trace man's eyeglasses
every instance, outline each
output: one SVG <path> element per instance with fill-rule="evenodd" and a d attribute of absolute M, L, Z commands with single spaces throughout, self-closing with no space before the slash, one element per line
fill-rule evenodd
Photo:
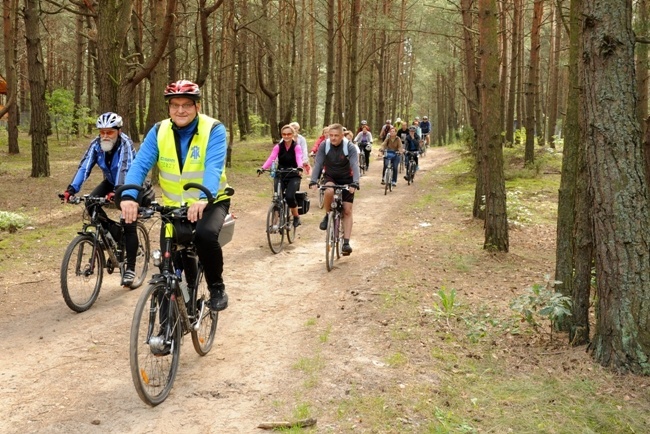
<path fill-rule="evenodd" d="M 196 105 L 194 103 L 190 103 L 180 104 L 170 103 L 169 106 L 170 109 L 176 111 L 180 109 L 182 107 L 185 111 L 189 110 Z"/>

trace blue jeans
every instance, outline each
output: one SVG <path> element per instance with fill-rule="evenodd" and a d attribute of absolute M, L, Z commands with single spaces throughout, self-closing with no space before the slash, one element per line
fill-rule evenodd
<path fill-rule="evenodd" d="M 386 170 L 388 164 L 392 164 L 393 167 L 392 182 L 395 183 L 397 182 L 397 175 L 399 164 L 400 158 L 400 154 L 391 152 L 387 152 L 384 157 L 384 165 L 382 175 L 382 180 Z"/>

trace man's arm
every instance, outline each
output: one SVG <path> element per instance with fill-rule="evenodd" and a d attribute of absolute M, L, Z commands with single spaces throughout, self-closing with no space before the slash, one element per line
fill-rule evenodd
<path fill-rule="evenodd" d="M 226 129 L 224 125 L 220 123 L 211 130 L 208 142 L 206 154 L 204 178 L 202 183 L 215 197 L 220 188 L 226 186 L 220 186 L 220 179 L 225 167 L 227 151 Z M 205 198 L 205 196 L 202 192 L 200 197 Z"/>

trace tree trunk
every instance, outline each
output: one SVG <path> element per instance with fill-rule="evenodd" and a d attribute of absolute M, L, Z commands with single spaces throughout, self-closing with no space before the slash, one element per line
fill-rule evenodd
<path fill-rule="evenodd" d="M 155 123 L 169 117 L 169 115 L 164 97 L 164 91 L 167 84 L 167 71 L 163 62 L 159 62 L 151 71 L 148 77 L 150 87 L 147 116 L 145 123 L 145 134 L 152 128 Z M 164 18 L 163 14 L 159 12 L 164 10 L 164 4 L 165 0 L 149 0 L 149 9 L 153 27 L 157 29 L 162 27 L 164 22 Z M 148 41 L 151 51 L 161 42 L 159 32 L 150 32 Z"/>
<path fill-rule="evenodd" d="M 8 138 L 8 154 L 19 154 L 18 133 L 18 79 L 16 57 L 17 44 L 14 26 L 18 4 L 18 0 L 3 0 L 3 20 L 4 52 L 5 57 L 4 61 L 6 72 L 7 91 L 8 99 L 7 104 L 8 122 L 7 126 Z"/>
<path fill-rule="evenodd" d="M 511 48 L 510 73 L 506 119 L 506 134 L 505 136 L 506 146 L 512 146 L 514 143 L 514 129 L 516 100 L 520 99 L 521 95 L 516 92 L 518 83 L 521 79 L 518 74 L 518 68 L 520 52 L 519 53 L 520 41 L 520 17 L 522 9 L 522 0 L 513 0 L 513 11 L 512 34 Z"/>
<path fill-rule="evenodd" d="M 84 67 L 84 56 L 86 49 L 86 39 L 83 31 L 84 29 L 84 17 L 81 15 L 76 15 L 76 49 L 74 87 L 74 104 L 75 108 L 74 117 L 74 129 L 78 138 L 85 127 L 85 120 L 82 112 L 81 111 L 81 99 L 83 91 Z"/>
<path fill-rule="evenodd" d="M 482 160 L 486 202 L 485 235 L 484 249 L 507 252 L 509 248 L 505 185 L 503 169 L 503 156 L 500 124 L 493 120 L 498 119 L 500 106 L 499 73 L 498 10 L 496 0 L 479 0 L 479 39 L 480 69 L 482 73 L 480 90 L 481 118 L 478 137 L 479 149 L 479 156 Z"/>
<path fill-rule="evenodd" d="M 648 116 L 648 70 L 650 66 L 648 58 L 648 43 L 636 43 L 636 77 L 638 92 L 638 98 L 637 113 L 638 121 L 642 129 L 642 134 L 644 133 L 643 129 L 646 125 L 645 120 Z M 648 32 L 649 25 L 648 20 L 648 0 L 638 0 L 637 4 L 636 25 L 635 33 L 637 37 L 642 37 L 647 39 L 649 35 Z"/>
<path fill-rule="evenodd" d="M 579 14 L 581 9 L 581 0 L 571 0 L 570 8 L 569 61 L 569 80 L 567 98 L 567 109 L 564 125 L 564 142 L 561 177 L 558 200 L 555 280 L 563 283 L 556 285 L 556 290 L 569 297 L 574 297 L 574 269 L 576 282 L 586 283 L 587 298 L 588 300 L 591 269 L 591 254 L 584 248 L 590 244 L 584 240 L 591 237 L 590 223 L 576 199 L 584 203 L 586 194 L 587 172 L 577 170 L 578 158 L 582 142 L 580 135 L 581 122 L 580 115 L 582 94 L 580 89 L 579 62 L 581 26 Z M 559 330 L 567 330 L 567 321 L 579 328 L 588 330 L 588 324 L 580 323 L 584 317 L 576 311 L 582 304 L 574 298 L 573 303 L 573 316 L 570 320 L 561 320 L 558 325 Z M 582 194 L 578 194 L 577 180 L 582 183 Z M 581 295 L 585 289 L 584 285 L 575 288 Z M 580 337 L 577 342 L 581 344 L 586 342 Z M 577 266 L 577 262 L 582 262 L 580 270 Z M 580 217 L 580 227 L 575 220 Z M 589 262 L 585 270 L 585 261 Z"/>
<path fill-rule="evenodd" d="M 332 108 L 334 93 L 334 85 L 335 63 L 334 65 L 335 51 L 335 0 L 327 0 L 327 49 L 326 72 L 326 90 L 325 97 L 324 120 L 324 126 L 330 125 L 332 118 Z"/>
<path fill-rule="evenodd" d="M 636 115 L 636 87 L 634 65 L 634 37 L 631 24 L 632 0 L 584 0 L 583 5 L 583 75 L 586 157 L 590 178 L 590 189 L 593 193 L 592 203 L 598 299 L 596 328 L 592 349 L 593 357 L 604 366 L 645 375 L 650 374 L 650 336 L 647 326 L 650 322 L 650 305 L 644 301 L 650 299 L 650 263 L 649 258 L 650 236 L 647 186 L 645 180 L 639 126 Z"/>
<path fill-rule="evenodd" d="M 50 177 L 49 155 L 47 138 L 48 122 L 48 112 L 45 100 L 46 88 L 47 88 L 40 36 L 39 19 L 39 0 L 25 0 L 24 15 L 30 90 L 31 112 L 31 127 L 32 168 L 31 177 Z"/>
<path fill-rule="evenodd" d="M 526 87 L 526 120 L 525 124 L 526 130 L 526 140 L 524 162 L 527 166 L 534 162 L 534 140 L 537 132 L 535 130 L 535 117 L 536 107 L 535 102 L 538 94 L 539 82 L 539 69 L 540 33 L 543 11 L 544 0 L 535 0 L 534 5 L 533 20 L 531 34 L 531 38 L 529 72 Z"/>
<path fill-rule="evenodd" d="M 559 64 L 561 44 L 562 27 L 561 14 L 561 9 L 555 5 L 554 10 L 554 26 L 552 50 L 551 54 L 552 62 L 550 66 L 549 91 L 548 115 L 547 132 L 546 136 L 550 147 L 555 149 L 555 141 L 558 106 L 559 69 Z"/>

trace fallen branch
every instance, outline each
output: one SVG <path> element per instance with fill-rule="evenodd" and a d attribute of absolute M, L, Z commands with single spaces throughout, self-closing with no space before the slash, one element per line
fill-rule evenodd
<path fill-rule="evenodd" d="M 258 424 L 258 428 L 268 430 L 282 429 L 284 428 L 288 429 L 292 428 L 297 427 L 303 428 L 315 425 L 317 422 L 317 420 L 313 418 L 304 419 L 292 422 L 266 422 Z"/>

